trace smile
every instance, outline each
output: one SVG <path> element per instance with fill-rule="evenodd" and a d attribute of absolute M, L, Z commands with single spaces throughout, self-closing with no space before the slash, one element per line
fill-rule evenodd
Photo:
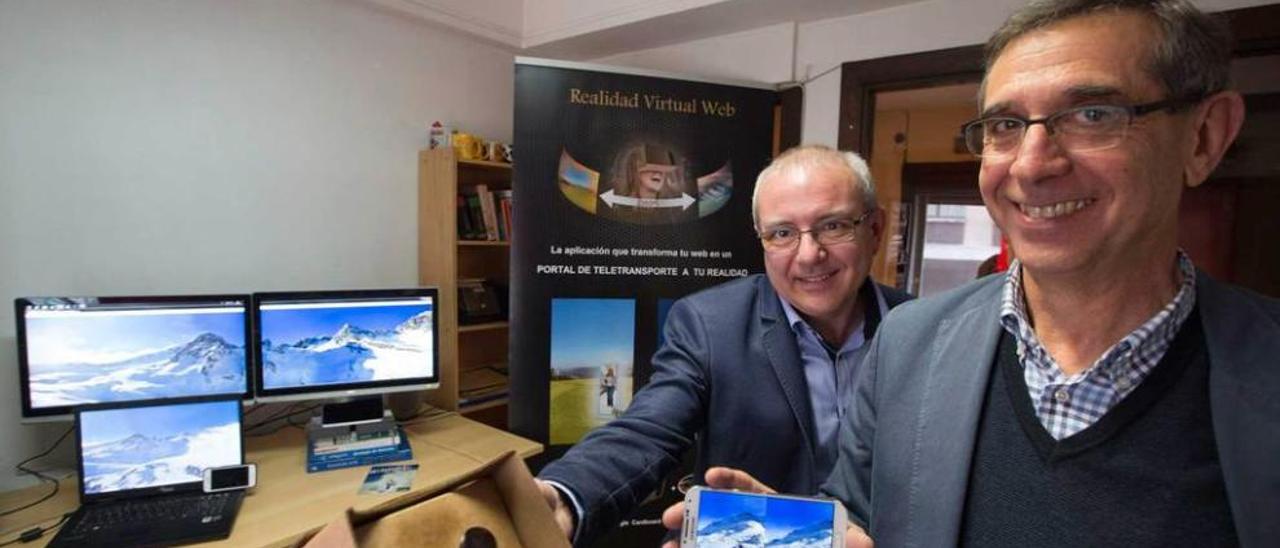
<path fill-rule="evenodd" d="M 823 282 L 831 278 L 835 273 L 827 273 L 819 275 L 803 277 L 797 277 L 797 280 L 803 283 L 818 283 Z"/>
<path fill-rule="evenodd" d="M 1091 199 L 1080 199 L 1049 204 L 1041 206 L 1031 206 L 1024 204 L 1018 204 L 1020 211 L 1024 214 L 1033 219 L 1052 219 L 1062 217 L 1079 211 L 1093 204 L 1097 200 Z"/>

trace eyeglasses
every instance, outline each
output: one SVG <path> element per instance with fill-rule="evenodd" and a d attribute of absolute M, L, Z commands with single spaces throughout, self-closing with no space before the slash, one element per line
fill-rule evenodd
<path fill-rule="evenodd" d="M 855 240 L 856 230 L 876 209 L 872 209 L 855 218 L 836 218 L 824 220 L 817 225 L 807 230 L 801 230 L 791 225 L 781 225 L 770 228 L 758 234 L 764 248 L 768 251 L 782 252 L 796 249 L 803 235 L 807 233 L 820 245 L 831 245 L 849 242 Z"/>
<path fill-rule="evenodd" d="M 1167 99 L 1160 101 L 1130 106 L 1116 105 L 1087 105 L 1066 109 L 1039 119 L 1030 119 L 1014 116 L 992 116 L 971 121 L 963 125 L 961 129 L 967 149 L 974 155 L 985 158 L 997 158 L 1011 155 L 1018 150 L 1029 127 L 1035 124 L 1043 124 L 1058 145 L 1067 151 L 1076 152 L 1094 151 L 1115 147 L 1122 141 L 1134 119 L 1155 112 L 1165 110 L 1172 112 L 1199 101 L 1186 99 Z"/>

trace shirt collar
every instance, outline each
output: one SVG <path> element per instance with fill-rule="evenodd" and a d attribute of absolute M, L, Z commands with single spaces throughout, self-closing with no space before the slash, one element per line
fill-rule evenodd
<path fill-rule="evenodd" d="M 1144 324 L 1118 342 L 1100 357 L 1084 374 L 1091 372 L 1101 364 L 1110 364 L 1113 376 L 1126 373 L 1125 368 L 1132 366 L 1132 360 L 1121 359 L 1138 353 L 1136 351 L 1152 345 L 1168 345 L 1195 306 L 1195 268 L 1189 257 L 1180 248 L 1177 253 L 1177 263 L 1181 278 L 1178 291 L 1173 299 Z M 1038 341 L 1026 312 L 1025 293 L 1021 278 L 1020 261 L 1015 259 L 1010 265 L 1004 285 L 999 322 L 1017 340 L 1017 353 L 1024 366 L 1029 363 L 1042 367 L 1056 367 L 1056 363 Z"/>

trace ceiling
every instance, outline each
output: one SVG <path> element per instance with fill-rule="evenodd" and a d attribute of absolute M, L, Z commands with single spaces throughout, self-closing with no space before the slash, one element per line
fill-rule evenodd
<path fill-rule="evenodd" d="M 698 40 L 785 23 L 802 23 L 851 15 L 917 2 L 922 0 L 364 0 L 370 3 L 453 29 L 514 50 L 519 54 L 573 60 L 588 60 Z"/>
<path fill-rule="evenodd" d="M 594 59 L 631 51 L 637 51 L 713 37 L 788 22 L 801 23 L 856 14 L 914 2 L 919 0 L 728 0 L 722 2 L 659 16 L 527 47 L 523 54 L 572 60 Z M 527 9 L 536 2 L 526 2 Z"/>

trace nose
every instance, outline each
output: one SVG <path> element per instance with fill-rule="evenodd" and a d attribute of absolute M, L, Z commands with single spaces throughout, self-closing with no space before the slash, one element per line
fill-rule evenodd
<path fill-rule="evenodd" d="M 801 233 L 800 240 L 797 245 L 798 246 L 796 260 L 803 264 L 815 264 L 822 261 L 826 256 L 826 250 L 817 240 L 812 232 L 806 231 Z"/>
<path fill-rule="evenodd" d="M 1036 124 L 1027 128 L 1022 141 L 1016 151 L 1016 155 L 1009 169 L 1009 175 L 1022 182 L 1033 182 L 1065 174 L 1070 169 L 1070 162 L 1063 149 L 1043 124 Z"/>

